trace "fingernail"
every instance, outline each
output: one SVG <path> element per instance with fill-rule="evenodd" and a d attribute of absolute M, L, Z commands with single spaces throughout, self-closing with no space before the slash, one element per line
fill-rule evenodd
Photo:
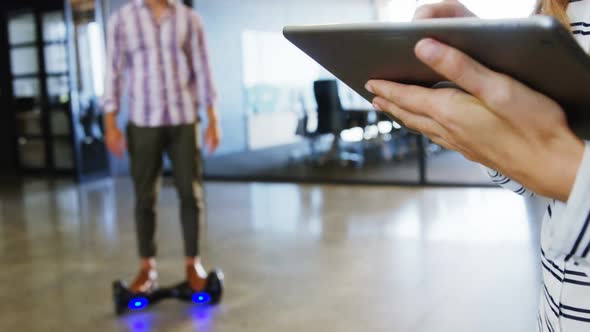
<path fill-rule="evenodd" d="M 439 43 L 431 39 L 422 39 L 416 46 L 416 53 L 422 60 L 429 61 L 436 59 L 439 55 L 441 51 L 441 48 Z"/>
<path fill-rule="evenodd" d="M 372 85 L 371 86 L 370 82 L 367 82 L 365 86 L 365 89 L 371 93 L 375 94 L 374 93 L 374 91 Z"/>
<path fill-rule="evenodd" d="M 379 111 L 382 111 L 381 107 L 375 102 L 372 103 L 372 104 L 375 109 Z"/>

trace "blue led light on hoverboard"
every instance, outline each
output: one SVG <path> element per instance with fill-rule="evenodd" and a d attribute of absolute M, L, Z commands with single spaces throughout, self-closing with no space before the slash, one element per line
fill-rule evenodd
<path fill-rule="evenodd" d="M 208 293 L 200 292 L 199 293 L 195 293 L 192 297 L 192 301 L 197 304 L 206 304 L 206 303 L 210 302 L 211 298 Z"/>
<path fill-rule="evenodd" d="M 140 310 L 146 308 L 149 303 L 149 302 L 146 298 L 140 297 L 136 298 L 134 298 L 129 301 L 128 305 L 129 309 L 134 310 Z"/>

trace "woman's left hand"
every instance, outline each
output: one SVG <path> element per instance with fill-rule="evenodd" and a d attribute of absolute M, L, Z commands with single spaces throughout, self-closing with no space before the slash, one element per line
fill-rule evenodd
<path fill-rule="evenodd" d="M 584 151 L 584 142 L 571 132 L 562 108 L 554 101 L 507 76 L 490 70 L 458 50 L 431 39 L 424 39 L 416 45 L 416 55 L 421 61 L 465 90 L 451 89 L 432 89 L 378 80 L 368 81 L 366 89 L 378 96 L 373 101 L 375 108 L 390 113 L 410 128 L 419 131 L 441 146 L 460 152 L 467 158 L 499 171 L 539 194 L 564 201 L 568 200 Z"/>

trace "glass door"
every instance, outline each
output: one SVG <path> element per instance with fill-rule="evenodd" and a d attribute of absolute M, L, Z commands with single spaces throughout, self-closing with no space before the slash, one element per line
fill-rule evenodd
<path fill-rule="evenodd" d="M 50 152 L 53 157 L 53 165 L 56 170 L 73 170 L 75 166 L 72 139 L 70 112 L 69 79 L 69 69 L 67 51 L 67 33 L 65 19 L 63 11 L 44 12 L 41 16 L 43 36 L 44 57 L 46 74 L 45 82 L 47 90 L 47 98 L 48 114 L 50 133 L 50 139 L 53 143 Z"/>
<path fill-rule="evenodd" d="M 37 25 L 35 15 L 32 11 L 12 14 L 8 17 L 9 52 L 10 56 L 14 111 L 16 115 L 16 124 L 18 140 L 18 151 L 19 165 L 21 169 L 43 169 L 47 167 L 48 158 L 44 133 L 41 90 Z"/>
<path fill-rule="evenodd" d="M 67 38 L 64 14 L 61 10 L 50 11 L 27 10 L 8 13 L 7 18 L 8 42 L 10 66 L 10 77 L 12 88 L 12 105 L 15 112 L 19 167 L 23 171 L 67 172 L 71 173 L 75 168 L 72 142 L 69 100 L 69 75 L 67 53 Z"/>

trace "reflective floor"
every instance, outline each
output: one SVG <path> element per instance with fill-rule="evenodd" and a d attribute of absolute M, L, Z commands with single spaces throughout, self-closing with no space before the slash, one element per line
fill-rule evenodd
<path fill-rule="evenodd" d="M 526 202 L 512 193 L 494 189 L 413 189 L 409 188 L 209 183 L 206 187 L 208 198 L 208 221 L 204 230 L 202 247 L 206 265 L 223 267 L 226 277 L 226 297 L 217 308 L 200 308 L 174 301 L 165 302 L 145 312 L 118 318 L 113 315 L 110 286 L 114 278 L 131 278 L 136 266 L 131 185 L 126 179 L 79 187 L 67 182 L 29 181 L 22 185 L 7 185 L 5 181 L 0 188 L 0 331 L 340 331 L 413 331 L 417 332 L 448 331 L 530 331 L 534 329 L 538 286 L 540 281 L 537 260 L 538 209 L 533 202 Z M 169 184 L 165 184 L 160 200 L 159 229 L 161 284 L 171 284 L 181 280 L 183 271 L 182 252 L 175 192 Z"/>
<path fill-rule="evenodd" d="M 349 164 L 333 160 L 317 166 L 309 157 L 307 145 L 301 144 L 288 145 L 265 149 L 241 152 L 223 155 L 208 159 L 205 164 L 205 175 L 212 179 L 280 181 L 299 181 L 327 183 L 362 183 L 367 184 L 400 183 L 420 183 L 420 178 L 419 162 L 417 152 L 412 150 L 405 152 L 403 156 L 372 147 L 363 154 L 366 160 L 364 164 L 357 165 Z M 481 170 L 481 165 L 466 160 L 461 154 L 451 151 L 440 151 L 428 155 L 425 172 L 427 181 L 431 183 L 453 183 L 477 185 L 490 185 L 489 177 Z"/>

